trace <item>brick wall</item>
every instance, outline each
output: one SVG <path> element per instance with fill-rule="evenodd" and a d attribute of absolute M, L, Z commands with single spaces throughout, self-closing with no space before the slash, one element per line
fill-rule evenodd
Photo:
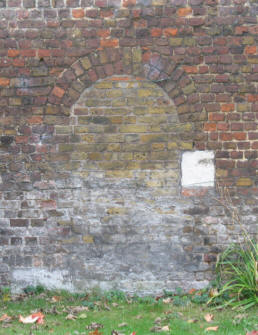
<path fill-rule="evenodd" d="M 185 151 L 214 151 L 216 182 L 229 188 L 233 200 L 232 211 L 236 205 L 241 214 L 241 221 L 252 234 L 257 231 L 257 109 L 258 105 L 257 82 L 258 76 L 257 55 L 257 1 L 232 0 L 0 0 L 0 240 L 1 256 L 0 273 L 1 283 L 19 287 L 45 280 L 49 285 L 77 290 L 99 285 L 103 288 L 117 287 L 130 291 L 154 292 L 165 288 L 203 286 L 212 276 L 212 265 L 216 259 L 216 255 L 230 240 L 237 240 L 242 233 L 238 223 L 232 224 L 231 215 L 214 187 L 181 187 L 181 158 Z"/>

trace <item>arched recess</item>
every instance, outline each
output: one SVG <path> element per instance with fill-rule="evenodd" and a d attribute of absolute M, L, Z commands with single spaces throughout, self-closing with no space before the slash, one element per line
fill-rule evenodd
<path fill-rule="evenodd" d="M 54 161 L 49 163 L 52 169 L 56 171 L 57 211 L 60 215 L 51 219 L 49 238 L 51 244 L 68 251 L 64 257 L 64 269 L 71 271 L 72 282 L 76 288 L 86 289 L 98 284 L 103 289 L 119 288 L 133 292 L 138 291 L 149 293 L 167 288 L 174 289 L 187 276 L 184 286 L 191 287 L 195 281 L 195 272 L 189 273 L 189 268 L 198 269 L 201 259 L 186 251 L 191 239 L 190 233 L 184 234 L 185 227 L 192 220 L 184 213 L 180 191 L 180 155 L 182 150 L 191 148 L 193 142 L 184 138 L 190 138 L 193 130 L 191 123 L 179 123 L 176 106 L 164 91 L 155 83 L 143 78 L 131 76 L 113 76 L 98 81 L 83 92 L 72 108 L 67 125 L 55 125 L 56 141 L 57 149 Z M 67 236 L 53 234 L 55 227 L 66 227 Z"/>
<path fill-rule="evenodd" d="M 70 107 L 76 102 L 82 92 L 87 88 L 91 86 L 98 80 L 115 75 L 130 75 L 147 79 L 159 85 L 173 101 L 177 107 L 180 122 L 194 122 L 199 130 L 202 128 L 197 124 L 205 119 L 199 97 L 194 82 L 189 74 L 185 72 L 183 68 L 172 60 L 171 57 L 166 57 L 160 54 L 156 51 L 153 52 L 149 50 L 145 52 L 141 47 L 134 47 L 132 48 L 127 47 L 117 49 L 109 48 L 102 50 L 97 50 L 85 57 L 79 59 L 68 69 L 63 72 L 57 80 L 55 86 L 50 93 L 48 97 L 48 104 L 61 106 Z"/>
<path fill-rule="evenodd" d="M 182 150 L 192 150 L 196 122 L 201 112 L 201 108 L 194 84 L 189 76 L 181 69 L 156 53 L 143 54 L 141 48 L 103 49 L 80 59 L 61 75 L 48 98 L 46 114 L 53 112 L 65 115 L 61 123 L 55 123 L 54 141 L 55 146 L 48 162 L 51 171 L 55 171 L 55 177 L 51 201 L 45 202 L 48 219 L 46 254 L 50 249 L 55 261 L 51 266 L 65 272 L 75 290 L 89 288 L 97 285 L 104 289 L 117 288 L 129 291 L 156 292 L 181 286 L 188 288 L 202 286 L 206 280 L 199 282 L 195 274 L 203 265 L 201 254 L 192 254 L 190 246 L 197 237 L 192 235 L 193 218 L 183 212 L 190 203 L 188 199 L 182 199 L 180 195 L 180 155 Z"/>

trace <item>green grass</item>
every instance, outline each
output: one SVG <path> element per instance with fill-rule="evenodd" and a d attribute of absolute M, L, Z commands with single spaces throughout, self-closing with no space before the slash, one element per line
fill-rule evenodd
<path fill-rule="evenodd" d="M 64 292 L 50 292 L 36 293 L 30 292 L 19 300 L 12 301 L 7 298 L 0 300 L 0 317 L 5 313 L 13 317 L 10 323 L 6 323 L 0 322 L 0 334 L 3 335 L 13 334 L 18 335 L 44 335 L 48 334 L 67 335 L 73 335 L 90 334 L 93 330 L 87 330 L 86 326 L 94 322 L 103 324 L 103 328 L 98 331 L 104 335 L 110 335 L 114 329 L 125 335 L 129 335 L 134 331 L 139 335 L 153 334 L 150 330 L 154 325 L 154 321 L 158 316 L 162 319 L 160 326 L 169 325 L 170 330 L 167 332 L 164 331 L 159 334 L 184 335 L 212 334 L 235 335 L 241 335 L 252 330 L 257 330 L 257 309 L 252 308 L 244 315 L 230 309 L 226 309 L 218 311 L 207 308 L 205 304 L 201 305 L 194 304 L 189 301 L 181 306 L 175 306 L 172 302 L 168 304 L 163 303 L 162 299 L 156 301 L 152 298 L 146 298 L 142 299 L 136 298 L 131 301 L 127 301 L 126 296 L 117 291 L 106 293 L 104 296 L 97 293 L 91 296 L 75 295 L 71 295 Z M 42 325 L 21 324 L 18 320 L 19 314 L 26 316 L 40 309 L 45 315 L 45 323 Z M 75 314 L 78 318 L 74 321 L 65 319 L 65 318 L 73 306 L 82 306 L 88 305 L 91 309 Z M 214 318 L 211 323 L 205 322 L 204 317 L 207 313 L 213 314 Z M 205 329 L 211 326 L 219 326 L 218 331 L 214 332 L 206 332 Z M 57 296 L 61 299 L 56 302 L 51 302 L 52 296 Z M 125 321 L 129 325 L 119 328 L 118 326 Z M 188 320 L 199 320 L 194 323 L 189 323 Z M 58 314 L 54 314 L 56 310 Z"/>

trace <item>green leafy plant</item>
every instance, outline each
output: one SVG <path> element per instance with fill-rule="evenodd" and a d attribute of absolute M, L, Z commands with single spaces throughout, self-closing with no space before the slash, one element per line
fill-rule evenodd
<path fill-rule="evenodd" d="M 38 285 L 36 286 L 28 286 L 23 289 L 24 293 L 29 294 L 27 295 L 32 295 L 36 294 L 35 295 L 43 293 L 45 290 L 45 289 L 42 285 Z"/>
<path fill-rule="evenodd" d="M 216 269 L 221 286 L 217 294 L 208 301 L 208 304 L 218 304 L 219 307 L 231 306 L 233 309 L 238 308 L 247 309 L 258 304 L 258 271 L 257 267 L 258 263 L 258 244 L 251 240 L 245 232 L 245 243 L 235 243 L 231 245 L 222 253 L 217 262 Z"/>

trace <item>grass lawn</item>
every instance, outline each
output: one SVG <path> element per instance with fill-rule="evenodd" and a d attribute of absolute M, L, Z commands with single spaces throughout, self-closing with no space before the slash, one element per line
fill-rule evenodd
<path fill-rule="evenodd" d="M 129 300 L 121 293 L 85 296 L 68 294 L 64 292 L 49 292 L 45 291 L 40 293 L 26 294 L 14 297 L 6 295 L 0 298 L 0 320 L 6 313 L 10 318 L 0 322 L 0 335 L 12 334 L 41 335 L 45 334 L 70 335 L 111 335 L 114 329 L 113 335 L 122 334 L 129 335 L 134 332 L 138 335 L 154 334 L 155 333 L 177 335 L 219 334 L 228 335 L 243 335 L 254 330 L 258 330 L 257 308 L 250 309 L 246 312 L 233 311 L 229 309 L 216 311 L 209 308 L 204 304 L 195 304 L 191 302 L 177 299 L 177 307 L 171 298 L 161 298 L 157 300 L 150 298 L 134 298 Z M 44 324 L 24 324 L 18 321 L 19 315 L 25 317 L 40 310 L 45 315 Z M 208 323 L 204 317 L 212 313 L 212 320 Z M 207 330 L 208 327 L 215 327 L 214 330 Z"/>

